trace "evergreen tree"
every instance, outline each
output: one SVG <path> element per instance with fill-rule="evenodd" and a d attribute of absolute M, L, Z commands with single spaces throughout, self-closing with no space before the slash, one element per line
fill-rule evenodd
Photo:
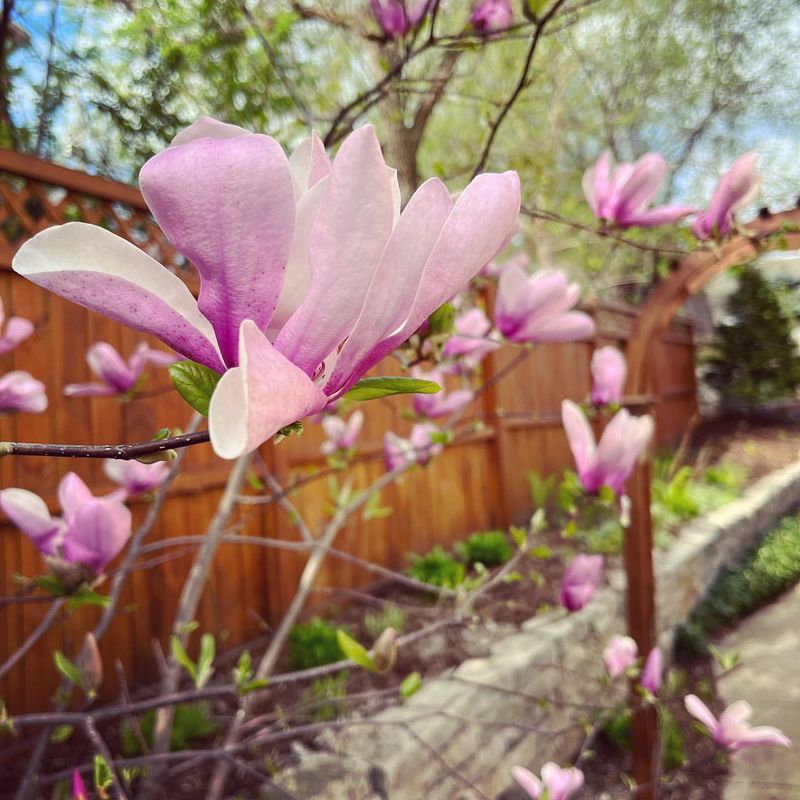
<path fill-rule="evenodd" d="M 727 314 L 725 320 L 716 326 L 712 354 L 706 361 L 707 369 L 705 377 L 709 384 L 719 391 L 723 406 L 759 405 L 770 401 L 793 396 L 800 385 L 800 355 L 791 333 L 795 323 L 793 317 L 785 311 L 777 291 L 752 263 L 741 268 L 738 288 L 729 298 L 726 306 Z"/>

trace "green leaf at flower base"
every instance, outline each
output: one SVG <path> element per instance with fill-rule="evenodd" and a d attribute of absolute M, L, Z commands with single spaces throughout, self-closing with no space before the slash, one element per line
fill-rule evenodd
<path fill-rule="evenodd" d="M 198 677 L 198 670 L 196 665 L 186 652 L 179 638 L 174 635 L 171 639 L 171 652 L 176 661 L 184 667 L 194 682 L 197 683 Z"/>
<path fill-rule="evenodd" d="M 168 370 L 174 386 L 187 403 L 194 409 L 203 415 L 207 416 L 211 397 L 221 376 L 206 366 L 189 360 L 183 360 L 169 366 Z"/>
<path fill-rule="evenodd" d="M 420 673 L 415 671 L 411 673 L 404 679 L 399 688 L 400 697 L 405 700 L 409 698 L 418 691 L 422 686 L 422 679 Z"/>
<path fill-rule="evenodd" d="M 111 768 L 107 760 L 99 754 L 94 755 L 93 775 L 95 787 L 99 790 L 105 790 L 113 783 Z"/>
<path fill-rule="evenodd" d="M 360 380 L 343 396 L 349 401 L 365 401 L 400 394 L 433 394 L 443 390 L 440 385 L 432 381 L 403 377 L 371 377 Z"/>
<path fill-rule="evenodd" d="M 83 684 L 83 677 L 80 669 L 63 654 L 59 649 L 54 652 L 54 659 L 55 665 L 59 672 L 73 685 L 81 687 Z"/>
<path fill-rule="evenodd" d="M 337 640 L 340 648 L 346 657 L 365 669 L 372 672 L 376 672 L 376 667 L 370 654 L 363 646 L 341 629 L 337 629 Z"/>
<path fill-rule="evenodd" d="M 429 328 L 429 332 L 433 335 L 450 333 L 452 331 L 455 317 L 455 308 L 452 303 L 448 302 L 441 306 L 428 317 Z"/>
<path fill-rule="evenodd" d="M 50 740 L 55 743 L 61 743 L 67 741 L 71 736 L 74 730 L 74 726 L 67 724 L 57 725 L 56 727 L 51 735 Z"/>

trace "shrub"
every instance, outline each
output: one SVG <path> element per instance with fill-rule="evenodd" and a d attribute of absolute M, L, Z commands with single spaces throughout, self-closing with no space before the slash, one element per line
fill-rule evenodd
<path fill-rule="evenodd" d="M 201 743 L 216 731 L 216 724 L 212 718 L 211 706 L 207 701 L 190 704 L 180 704 L 176 706 L 170 737 L 170 751 L 184 750 Z M 155 719 L 155 711 L 151 710 L 142 715 L 138 720 L 139 733 L 132 722 L 124 720 L 120 728 L 120 740 L 122 752 L 125 757 L 131 758 L 146 754 L 139 736 L 140 732 L 148 751 L 153 747 L 153 731 Z"/>
<path fill-rule="evenodd" d="M 346 704 L 342 698 L 346 697 L 349 673 L 345 670 L 339 673 L 321 677 L 312 682 L 305 696 L 306 701 L 314 704 L 313 716 L 316 722 L 325 722 L 334 720 L 346 710 Z"/>
<path fill-rule="evenodd" d="M 455 588 L 464 581 L 466 572 L 464 565 L 456 560 L 438 545 L 423 557 L 412 553 L 411 558 L 412 563 L 407 572 L 409 576 L 421 582 L 445 588 Z"/>
<path fill-rule="evenodd" d="M 393 628 L 399 635 L 404 631 L 406 622 L 406 612 L 395 604 L 390 602 L 383 604 L 382 608 L 377 611 L 367 612 L 364 619 L 364 628 L 368 635 L 373 639 L 377 639 L 380 634 L 387 628 Z"/>
<path fill-rule="evenodd" d="M 662 708 L 659 713 L 659 724 L 663 745 L 663 765 L 666 772 L 680 768 L 685 762 L 685 753 L 684 740 L 676 720 L 667 709 Z M 624 752 L 630 751 L 631 745 L 631 737 L 632 715 L 630 709 L 625 709 L 610 719 L 605 726 L 604 731 L 609 740 L 619 749 Z"/>
<path fill-rule="evenodd" d="M 295 625 L 288 637 L 289 645 L 289 656 L 290 664 L 293 669 L 307 669 L 333 663 L 344 658 L 337 639 L 337 629 L 321 618 L 315 616 L 308 622 Z"/>
<path fill-rule="evenodd" d="M 513 555 L 513 550 L 505 532 L 500 530 L 494 530 L 483 532 L 473 533 L 462 546 L 466 560 L 469 564 L 480 563 L 487 567 L 501 565 L 510 560 Z"/>
<path fill-rule="evenodd" d="M 756 405 L 783 398 L 793 396 L 800 383 L 800 360 L 792 334 L 794 320 L 782 307 L 778 293 L 755 266 L 747 265 L 740 271 L 738 288 L 728 299 L 726 320 L 716 326 L 713 352 L 706 360 L 705 378 L 720 394 L 722 404 L 727 406 Z"/>

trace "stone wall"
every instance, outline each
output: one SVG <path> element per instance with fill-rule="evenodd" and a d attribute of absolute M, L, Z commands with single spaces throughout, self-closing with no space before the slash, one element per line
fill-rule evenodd
<path fill-rule="evenodd" d="M 585 739 L 582 722 L 591 718 L 599 706 L 612 706 L 624 688 L 604 686 L 601 652 L 611 635 L 624 632 L 624 572 L 608 570 L 608 583 L 581 612 L 566 616 L 562 610 L 528 620 L 517 633 L 496 638 L 487 657 L 469 659 L 453 670 L 429 681 L 407 703 L 384 710 L 375 716 L 352 720 L 325 738 L 321 751 L 301 750 L 298 765 L 279 774 L 262 797 L 274 800 L 290 795 L 303 800 L 475 800 L 488 797 L 507 800 L 524 797 L 510 784 L 509 767 L 519 764 L 535 770 L 547 761 L 570 761 Z M 780 518 L 800 504 L 800 461 L 759 481 L 740 499 L 686 525 L 672 548 L 656 555 L 659 621 L 663 645 L 668 645 L 674 629 L 710 587 L 721 568 L 740 559 Z"/>

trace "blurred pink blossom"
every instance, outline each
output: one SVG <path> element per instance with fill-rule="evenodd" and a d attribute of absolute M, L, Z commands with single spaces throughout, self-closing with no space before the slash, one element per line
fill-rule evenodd
<path fill-rule="evenodd" d="M 616 403 L 618 404 L 621 400 L 627 373 L 627 364 L 624 356 L 620 350 L 610 345 L 596 349 L 591 359 L 591 369 L 593 380 L 591 395 L 592 405 L 601 406 Z"/>
<path fill-rule="evenodd" d="M 384 456 L 386 468 L 391 471 L 407 464 L 426 464 L 435 456 L 441 453 L 443 449 L 443 443 L 433 441 L 433 434 L 438 433 L 439 429 L 433 422 L 415 423 L 408 439 L 404 439 L 391 432 L 386 432 L 384 436 Z"/>
<path fill-rule="evenodd" d="M 574 459 L 581 484 L 587 492 L 597 492 L 604 484 L 619 494 L 623 493 L 625 484 L 637 461 L 649 443 L 654 429 L 653 419 L 648 415 L 634 417 L 625 409 L 620 410 L 607 425 L 597 445 L 593 431 L 584 413 L 576 403 L 565 399 L 562 403 L 562 420 Z"/>
<path fill-rule="evenodd" d="M 462 409 L 472 401 L 474 395 L 470 389 L 458 389 L 448 392 L 445 388 L 445 377 L 442 369 L 434 369 L 427 372 L 415 366 L 412 370 L 412 376 L 417 379 L 429 380 L 442 386 L 442 391 L 434 394 L 414 394 L 413 399 L 414 410 L 418 414 L 423 415 L 432 419 L 444 416 L 448 416 Z"/>
<path fill-rule="evenodd" d="M 737 211 L 754 201 L 760 190 L 760 179 L 757 169 L 757 153 L 747 153 L 739 158 L 720 180 L 712 196 L 708 210 L 698 212 L 691 226 L 692 233 L 699 240 L 723 238 L 729 233 Z"/>
<path fill-rule="evenodd" d="M 159 366 L 167 366 L 179 359 L 176 355 L 150 348 L 145 342 L 140 343 L 126 362 L 113 346 L 105 342 L 96 342 L 87 351 L 86 360 L 91 370 L 103 383 L 68 384 L 64 388 L 64 394 L 68 396 L 110 396 L 126 394 L 136 387 L 148 364 Z"/>
<path fill-rule="evenodd" d="M 321 452 L 325 455 L 331 455 L 338 450 L 347 451 L 354 447 L 364 421 L 364 413 L 360 410 L 356 410 L 350 416 L 346 423 L 339 415 L 326 415 L 322 421 L 322 426 L 327 439 L 321 446 Z"/>
<path fill-rule="evenodd" d="M 500 274 L 495 311 L 495 321 L 499 331 L 505 338 L 517 343 L 531 342 L 570 341 L 586 338 L 593 334 L 595 327 L 592 318 L 582 312 L 572 310 L 578 301 L 580 289 L 577 283 L 568 284 L 563 272 L 552 270 L 541 270 L 530 277 L 521 266 L 513 262 Z"/>
<path fill-rule="evenodd" d="M 88 800 L 88 793 L 84 782 L 78 769 L 74 768 L 72 775 L 71 800 Z"/>
<path fill-rule="evenodd" d="M 657 695 L 661 688 L 663 673 L 663 655 L 660 647 L 656 646 L 651 650 L 646 661 L 641 675 L 640 682 L 643 687 L 653 695 Z"/>
<path fill-rule="evenodd" d="M 25 371 L 13 371 L 0 378 L 0 412 L 17 412 L 38 413 L 44 411 L 47 407 L 48 403 L 44 384 Z"/>
<path fill-rule="evenodd" d="M 24 489 L 12 488 L 0 491 L 0 507 L 13 522 L 30 538 L 41 553 L 50 556 L 58 556 L 73 564 L 85 564 L 97 574 L 121 551 L 131 534 L 131 512 L 116 496 L 100 498 L 93 496 L 84 482 L 74 473 L 70 472 L 60 482 L 58 492 L 62 513 L 61 518 L 51 516 L 46 503 L 37 495 Z"/>
<path fill-rule="evenodd" d="M 514 13 L 511 0 L 481 0 L 475 5 L 470 18 L 471 24 L 476 31 L 486 33 L 503 30 L 511 26 L 514 21 Z"/>
<path fill-rule="evenodd" d="M 572 612 L 581 610 L 591 599 L 598 587 L 604 563 L 603 557 L 599 555 L 588 555 L 578 554 L 568 565 L 563 577 L 560 593 L 560 602 L 563 607 Z"/>
<path fill-rule="evenodd" d="M 454 361 L 454 368 L 460 371 L 467 372 L 476 368 L 486 355 L 499 347 L 499 343 L 490 336 L 491 323 L 483 310 L 477 306 L 462 313 L 455 319 L 454 326 L 455 334 L 445 344 L 442 351 L 442 358 Z"/>
<path fill-rule="evenodd" d="M 106 459 L 103 468 L 108 478 L 122 487 L 120 497 L 124 499 L 129 496 L 143 494 L 154 490 L 163 484 L 170 472 L 170 466 L 168 462 L 160 461 L 150 464 L 145 464 L 135 460 Z"/>
<path fill-rule="evenodd" d="M 656 153 L 648 153 L 633 164 L 624 163 L 611 170 L 611 153 L 606 151 L 598 159 L 595 165 L 586 170 L 583 179 L 583 190 L 593 214 L 599 219 L 620 228 L 627 228 L 632 226 L 653 227 L 672 223 L 697 210 L 693 205 L 668 205 L 648 208 L 664 180 L 666 165 L 662 156 Z"/>
<path fill-rule="evenodd" d="M 0 299 L 0 355 L 7 353 L 13 349 L 32 334 L 34 329 L 33 323 L 27 319 L 15 316 L 8 319 L 5 318 L 4 307 Z"/>
<path fill-rule="evenodd" d="M 748 721 L 752 714 L 752 707 L 745 701 L 737 701 L 727 707 L 717 719 L 704 703 L 696 695 L 690 694 L 685 697 L 685 705 L 688 712 L 706 726 L 717 744 L 731 751 L 735 751 L 759 745 L 775 745 L 790 747 L 792 742 L 778 729 L 771 726 L 762 726 L 750 727 Z"/>
<path fill-rule="evenodd" d="M 434 0 L 420 0 L 409 11 L 406 7 L 411 5 L 410 0 L 369 0 L 374 18 L 387 38 L 402 38 L 408 31 L 418 27 L 429 12 Z"/>
<path fill-rule="evenodd" d="M 584 786 L 584 776 L 581 770 L 574 768 L 563 769 L 554 763 L 550 762 L 543 765 L 541 769 L 541 779 L 528 770 L 521 767 L 512 767 L 511 772 L 513 777 L 532 800 L 567 800 Z"/>
<path fill-rule="evenodd" d="M 622 675 L 635 664 L 638 656 L 638 648 L 635 641 L 629 636 L 616 635 L 610 641 L 603 652 L 603 660 L 610 678 L 614 679 Z"/>

